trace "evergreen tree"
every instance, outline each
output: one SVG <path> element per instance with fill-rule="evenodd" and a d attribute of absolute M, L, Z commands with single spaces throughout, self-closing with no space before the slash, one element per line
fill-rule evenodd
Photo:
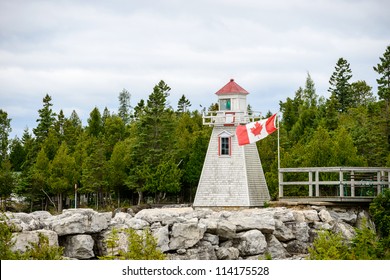
<path fill-rule="evenodd" d="M 26 159 L 26 152 L 24 148 L 20 139 L 16 137 L 11 141 L 10 148 L 10 154 L 9 159 L 11 163 L 12 167 L 12 170 L 18 172 L 22 171 L 22 167 Z"/>
<path fill-rule="evenodd" d="M 187 112 L 189 107 L 191 106 L 191 105 L 190 101 L 186 98 L 184 94 L 183 94 L 181 98 L 179 99 L 178 103 L 178 107 L 177 111 L 183 113 Z"/>
<path fill-rule="evenodd" d="M 127 125 L 130 123 L 131 110 L 131 106 L 130 102 L 131 96 L 129 92 L 125 89 L 123 89 L 119 94 L 118 100 L 119 98 L 119 103 L 118 116 L 122 119 L 124 124 Z"/>
<path fill-rule="evenodd" d="M 68 195 L 73 193 L 73 188 L 78 179 L 78 174 L 77 172 L 75 159 L 70 155 L 69 156 L 66 142 L 62 143 L 49 167 L 49 172 L 50 176 L 48 180 L 51 190 L 53 194 L 57 195 L 58 206 L 57 208 L 60 213 L 63 207 L 62 203 L 63 201 L 64 195 Z"/>
<path fill-rule="evenodd" d="M 55 115 L 56 115 L 52 110 L 51 106 L 52 108 L 53 104 L 51 102 L 52 98 L 47 93 L 46 95 L 43 99 L 43 108 L 39 110 L 38 109 L 39 114 L 39 118 L 37 120 L 38 124 L 36 128 L 33 129 L 34 135 L 36 136 L 36 140 L 38 144 L 42 143 L 45 140 L 49 133 L 50 128 L 53 126 L 55 119 Z"/>
<path fill-rule="evenodd" d="M 377 78 L 378 88 L 378 94 L 380 99 L 385 100 L 388 104 L 390 101 L 390 44 L 386 49 L 385 54 L 384 52 L 383 57 L 380 57 L 380 63 L 378 63 L 376 67 L 372 68 L 381 76 L 378 80 Z"/>
<path fill-rule="evenodd" d="M 355 107 L 356 108 L 360 106 L 367 106 L 375 102 L 375 98 L 373 95 L 372 91 L 372 87 L 368 85 L 365 81 L 358 81 L 351 84 L 351 89 L 353 98 L 352 100 L 351 107 Z"/>
<path fill-rule="evenodd" d="M 384 119 L 386 123 L 386 129 L 388 148 L 390 152 L 390 45 L 387 47 L 383 57 L 380 57 L 380 61 L 374 69 L 381 77 L 377 79 L 378 87 L 378 92 L 379 98 L 385 102 L 385 106 Z"/>
<path fill-rule="evenodd" d="M 8 116 L 7 112 L 6 112 L 1 109 L 0 110 L 0 163 L 4 161 L 5 161 L 8 156 L 8 150 L 9 141 L 8 139 L 10 131 L 11 133 L 11 128 L 10 123 L 11 119 L 8 118 Z"/>
<path fill-rule="evenodd" d="M 330 83 L 330 87 L 328 90 L 331 94 L 337 101 L 337 108 L 339 112 L 346 112 L 352 103 L 353 99 L 351 90 L 351 86 L 349 82 L 352 76 L 352 72 L 350 68 L 350 64 L 343 58 L 339 58 L 335 67 L 335 70 L 332 75 L 329 82 Z"/>
<path fill-rule="evenodd" d="M 89 135 L 93 136 L 98 137 L 103 130 L 103 122 L 101 114 L 98 108 L 96 107 L 91 111 L 90 116 L 87 121 L 88 123 L 86 130 L 87 131 Z"/>

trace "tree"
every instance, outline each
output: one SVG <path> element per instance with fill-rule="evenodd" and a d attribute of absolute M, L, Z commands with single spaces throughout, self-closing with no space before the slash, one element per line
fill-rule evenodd
<path fill-rule="evenodd" d="M 385 100 L 388 104 L 390 101 L 390 45 L 388 46 L 387 46 L 386 50 L 382 57 L 380 57 L 380 63 L 378 63 L 376 67 L 374 65 L 373 69 L 381 76 L 378 80 L 377 78 L 378 88 L 378 94 L 380 99 Z"/>
<path fill-rule="evenodd" d="M 332 75 L 329 82 L 330 86 L 328 90 L 331 94 L 338 101 L 337 108 L 339 112 L 346 112 L 352 102 L 353 99 L 351 90 L 351 86 L 349 82 L 352 76 L 352 72 L 350 68 L 350 64 L 343 58 L 339 58 L 335 67 L 335 70 Z"/>
<path fill-rule="evenodd" d="M 125 89 L 123 89 L 119 94 L 118 100 L 119 98 L 119 103 L 118 116 L 122 119 L 124 124 L 127 125 L 130 123 L 131 110 L 131 106 L 130 102 L 131 96 L 129 92 Z"/>
<path fill-rule="evenodd" d="M 26 159 L 26 152 L 24 148 L 20 139 L 16 137 L 11 141 L 10 146 L 10 152 L 9 159 L 11 163 L 13 171 L 19 172 L 22 171 L 22 167 Z"/>
<path fill-rule="evenodd" d="M 70 155 L 69 156 L 66 142 L 62 143 L 49 167 L 49 172 L 50 176 L 49 179 L 49 183 L 52 193 L 57 195 L 58 211 L 61 212 L 63 207 L 62 203 L 64 195 L 71 194 L 74 186 L 78 179 L 78 173 L 76 167 L 75 159 Z"/>
<path fill-rule="evenodd" d="M 178 107 L 177 111 L 180 112 L 184 113 L 188 111 L 188 109 L 191 105 L 190 101 L 186 98 L 184 94 L 183 94 L 181 98 L 179 99 L 178 103 Z"/>
<path fill-rule="evenodd" d="M 103 122 L 101 114 L 98 108 L 96 107 L 91 111 L 90 116 L 87 121 L 88 123 L 86 130 L 88 134 L 93 136 L 98 137 L 101 132 L 102 132 L 103 128 Z"/>
<path fill-rule="evenodd" d="M 6 161 L 0 162 L 0 209 L 6 210 L 6 204 L 7 200 L 14 190 L 16 183 L 16 179 L 11 169 L 11 164 L 8 160 Z"/>
<path fill-rule="evenodd" d="M 8 118 L 8 116 L 7 112 L 6 112 L 1 109 L 0 110 L 0 163 L 4 161 L 7 158 L 8 154 L 8 143 L 9 145 L 8 138 L 10 131 L 11 133 L 11 128 L 10 123 L 11 119 Z"/>
<path fill-rule="evenodd" d="M 374 69 L 381 77 L 377 79 L 378 87 L 378 92 L 379 98 L 385 102 L 385 114 L 384 119 L 386 123 L 386 127 L 387 141 L 390 150 L 390 44 L 386 50 L 384 54 L 380 59 L 381 62 L 377 64 L 377 65 Z"/>
<path fill-rule="evenodd" d="M 368 85 L 365 81 L 358 81 L 351 84 L 351 88 L 353 99 L 351 105 L 351 107 L 355 107 L 356 108 L 360 106 L 364 106 L 366 107 L 370 104 L 374 102 L 375 102 L 375 98 L 373 95 L 372 91 L 372 87 Z"/>
<path fill-rule="evenodd" d="M 50 128 L 53 126 L 55 119 L 55 115 L 56 115 L 52 110 L 51 106 L 52 108 L 53 104 L 51 102 L 52 98 L 47 93 L 46 95 L 43 99 L 43 108 L 39 110 L 38 109 L 39 114 L 39 118 L 37 120 L 38 124 L 36 128 L 33 129 L 34 135 L 36 136 L 36 140 L 39 144 L 43 142 L 45 140 L 49 133 Z"/>
<path fill-rule="evenodd" d="M 107 183 L 108 178 L 107 173 L 107 164 L 104 145 L 102 142 L 97 139 L 92 139 L 90 146 L 91 153 L 85 159 L 83 163 L 82 170 L 82 174 L 81 181 L 83 186 L 84 192 L 89 193 L 96 193 L 96 198 L 95 202 L 96 204 L 96 208 L 98 208 L 102 201 L 103 207 L 105 202 L 102 198 L 104 192 L 107 191 L 108 184 Z"/>

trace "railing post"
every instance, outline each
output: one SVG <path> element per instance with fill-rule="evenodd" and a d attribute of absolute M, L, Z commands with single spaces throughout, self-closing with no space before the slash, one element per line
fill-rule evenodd
<path fill-rule="evenodd" d="M 318 168 L 315 172 L 315 190 L 316 194 L 315 194 L 317 197 L 320 196 L 319 185 L 319 171 Z"/>
<path fill-rule="evenodd" d="M 339 173 L 339 177 L 340 183 L 339 187 L 340 197 L 343 197 L 344 196 L 343 185 L 343 179 L 344 181 L 343 176 L 343 171 L 340 170 Z"/>
<path fill-rule="evenodd" d="M 378 171 L 377 174 L 377 194 L 378 196 L 381 192 L 381 183 L 380 185 L 381 181 L 381 171 Z"/>
<path fill-rule="evenodd" d="M 280 168 L 279 171 L 279 198 L 282 198 L 283 196 L 283 172 L 280 171 Z"/>
<path fill-rule="evenodd" d="M 351 197 L 355 197 L 355 182 L 354 175 L 354 171 L 352 170 L 350 174 L 351 174 Z"/>
<path fill-rule="evenodd" d="M 309 171 L 309 196 L 312 197 L 313 195 L 313 180 L 312 171 Z"/>

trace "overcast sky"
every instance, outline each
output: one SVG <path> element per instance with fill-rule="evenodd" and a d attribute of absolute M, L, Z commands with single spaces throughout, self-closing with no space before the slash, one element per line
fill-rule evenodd
<path fill-rule="evenodd" d="M 11 135 L 21 137 L 24 129 L 36 127 L 39 109 L 43 106 L 42 100 L 46 93 L 52 97 L 53 109 L 56 113 L 62 108 L 67 118 L 75 109 L 86 126 L 89 114 L 96 105 L 102 112 L 106 106 L 111 112 L 117 112 L 119 92 L 125 88 L 131 93 L 131 103 L 134 107 L 141 99 L 147 99 L 155 84 L 163 80 L 172 88 L 169 100 L 172 107 L 176 108 L 177 101 L 183 93 L 192 103 L 191 109 L 200 109 L 200 105 L 207 107 L 218 99 L 214 93 L 232 79 L 249 92 L 248 99 L 254 110 L 263 112 L 279 110 L 279 101 L 285 101 L 287 97 L 293 97 L 299 86 L 304 86 L 308 71 L 315 83 L 318 95 L 328 97 L 329 79 L 339 58 L 344 57 L 350 64 L 353 76 L 351 81 L 364 80 L 377 91 L 376 79 L 378 74 L 371 68 L 376 65 L 390 43 L 390 1 L 384 0 L 351 1 L 292 0 L 288 1 L 234 0 L 162 0 L 158 1 L 146 0 L 72 0 L 68 1 L 0 0 L 0 108 L 8 113 L 13 131 Z"/>

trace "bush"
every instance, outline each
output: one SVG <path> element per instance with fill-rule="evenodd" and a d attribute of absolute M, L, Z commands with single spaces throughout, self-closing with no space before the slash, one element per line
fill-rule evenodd
<path fill-rule="evenodd" d="M 390 189 L 385 189 L 384 192 L 375 197 L 370 205 L 369 210 L 376 227 L 377 232 L 380 237 L 385 239 L 390 237 Z"/>
<path fill-rule="evenodd" d="M 307 257 L 311 260 L 344 260 L 349 259 L 349 248 L 342 236 L 341 233 L 336 234 L 328 230 L 324 230 L 319 232 L 317 237 L 314 241 L 312 247 L 308 247 L 309 257 Z"/>
<path fill-rule="evenodd" d="M 158 249 L 156 240 L 149 229 L 144 229 L 142 233 L 138 234 L 134 229 L 126 229 L 123 231 L 127 234 L 128 247 L 126 251 L 119 250 L 116 254 L 116 247 L 118 247 L 119 235 L 118 237 L 119 231 L 114 228 L 106 240 L 107 247 L 109 252 L 109 255 L 104 256 L 99 259 L 111 260 L 113 259 L 132 260 L 162 260 L 166 259 L 165 255 Z"/>

